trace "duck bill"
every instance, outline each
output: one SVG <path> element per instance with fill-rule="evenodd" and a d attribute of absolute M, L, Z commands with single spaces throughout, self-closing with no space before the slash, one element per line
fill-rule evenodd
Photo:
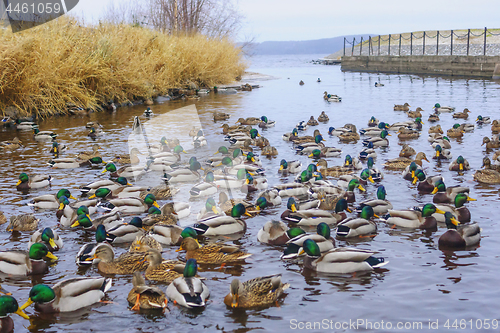
<path fill-rule="evenodd" d="M 57 249 L 58 247 L 54 240 L 55 239 L 50 238 L 52 239 L 49 239 L 49 244 L 52 248 L 53 249 Z"/>
<path fill-rule="evenodd" d="M 298 253 L 298 256 L 300 256 L 304 254 L 305 252 L 303 248 L 302 247 Z"/>
<path fill-rule="evenodd" d="M 381 218 L 376 214 L 372 215 L 376 218 Z"/>
<path fill-rule="evenodd" d="M 159 204 L 155 201 L 153 202 L 153 206 L 154 206 L 159 209 L 160 209 L 160 208 Z"/>
<path fill-rule="evenodd" d="M 371 183 L 374 183 L 374 181 L 371 175 L 368 179 Z"/>
<path fill-rule="evenodd" d="M 6 295 L 12 295 L 11 293 L 6 291 L 3 287 L 0 286 L 0 293 L 2 293 Z"/>
<path fill-rule="evenodd" d="M 219 213 L 214 205 L 212 208 L 212 210 L 214 213 L 215 214 L 219 214 Z"/>
<path fill-rule="evenodd" d="M 296 212 L 297 210 L 296 205 L 294 204 L 292 204 L 291 207 L 292 212 Z"/>
<path fill-rule="evenodd" d="M 442 210 L 438 208 L 436 208 L 436 213 L 443 214 L 444 214 L 446 213 Z"/>
<path fill-rule="evenodd" d="M 19 307 L 18 311 L 22 311 L 23 310 L 32 304 L 33 304 L 33 300 L 30 298 L 20 307 Z"/>
<path fill-rule="evenodd" d="M 308 155 L 309 158 L 314 157 L 314 154 L 310 153 L 312 154 Z"/>
<path fill-rule="evenodd" d="M 429 163 L 430 163 L 428 159 L 425 157 L 422 159 L 426 161 Z"/>
<path fill-rule="evenodd" d="M 345 161 L 345 166 L 349 166 L 350 165 L 349 161 Z"/>
<path fill-rule="evenodd" d="M 413 183 L 413 185 L 417 183 L 418 179 L 417 177 L 413 177 L 412 185 Z"/>
<path fill-rule="evenodd" d="M 97 198 L 96 197 L 96 195 L 94 194 L 90 196 L 89 199 Z"/>
<path fill-rule="evenodd" d="M 71 194 L 69 198 L 74 200 L 78 200 L 72 195 Z"/>
<path fill-rule="evenodd" d="M 30 317 L 20 309 L 18 309 L 18 310 L 14 312 L 16 314 L 20 316 L 25 319 L 28 319 L 29 321 Z"/>
<path fill-rule="evenodd" d="M 46 255 L 46 257 L 54 261 L 57 261 L 58 259 L 59 258 L 50 252 L 49 251 Z"/>
<path fill-rule="evenodd" d="M 85 259 L 85 261 L 92 261 L 98 258 L 97 257 L 95 254 L 93 256 Z"/>
<path fill-rule="evenodd" d="M 105 169 L 101 171 L 102 174 L 106 173 L 107 170 Z"/>
<path fill-rule="evenodd" d="M 282 171 L 283 169 L 283 165 L 280 165 L 280 166 L 279 170 Z"/>
<path fill-rule="evenodd" d="M 358 189 L 363 192 L 367 191 L 363 188 L 363 186 L 362 185 L 358 185 Z"/>
<path fill-rule="evenodd" d="M 65 206 L 64 203 L 60 203 L 59 208 L 59 210 L 63 210 Z"/>
<path fill-rule="evenodd" d="M 415 172 L 416 171 L 412 170 L 411 177 L 414 178 L 415 178 Z"/>
<path fill-rule="evenodd" d="M 244 215 L 251 217 L 252 217 L 252 215 L 246 211 L 245 211 Z"/>
<path fill-rule="evenodd" d="M 436 151 L 436 157 L 438 157 L 439 159 L 440 153 L 439 151 L 438 151 Z"/>
<path fill-rule="evenodd" d="M 467 201 L 477 201 L 477 199 L 474 199 L 470 197 L 467 197 Z"/>
<path fill-rule="evenodd" d="M 175 252 L 179 252 L 184 250 L 182 246 L 180 246 L 179 249 L 175 250 Z"/>
<path fill-rule="evenodd" d="M 22 182 L 23 181 L 19 180 L 18 181 L 16 184 L 16 186 L 19 186 Z"/>
<path fill-rule="evenodd" d="M 72 225 L 71 223 L 71 227 L 70 225 L 71 228 L 76 227 L 80 225 L 79 221 L 75 221 Z"/>
<path fill-rule="evenodd" d="M 436 187 L 434 187 L 433 192 L 432 190 L 431 194 L 434 194 L 438 192 L 438 188 Z"/>
<path fill-rule="evenodd" d="M 234 308 L 238 307 L 239 295 L 234 295 L 233 293 L 232 298 L 232 300 L 231 307 Z"/>
<path fill-rule="evenodd" d="M 459 165 L 459 170 L 462 171 L 463 171 L 463 165 L 461 162 Z"/>
<path fill-rule="evenodd" d="M 352 211 L 348 206 L 346 209 L 347 212 L 352 213 Z"/>
<path fill-rule="evenodd" d="M 456 226 L 457 226 L 461 223 L 455 218 L 453 217 L 450 219 L 452 223 Z"/>

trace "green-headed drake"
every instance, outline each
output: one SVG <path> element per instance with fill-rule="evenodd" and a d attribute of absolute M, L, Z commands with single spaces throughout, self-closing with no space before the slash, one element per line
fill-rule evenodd
<path fill-rule="evenodd" d="M 302 233 L 291 239 L 286 243 L 286 248 L 281 258 L 286 260 L 295 258 L 299 256 L 303 246 L 304 242 L 309 239 L 314 240 L 319 247 L 321 252 L 325 252 L 330 250 L 335 247 L 335 242 L 331 235 L 331 231 L 329 225 L 323 222 L 317 225 L 315 234 L 310 234 Z"/>
<path fill-rule="evenodd" d="M 373 207 L 366 205 L 362 207 L 359 218 L 348 218 L 342 221 L 337 225 L 336 236 L 339 238 L 366 237 L 374 237 L 377 232 L 377 227 L 376 223 L 371 220 L 372 217 L 378 217 L 374 212 Z"/>
<path fill-rule="evenodd" d="M 57 260 L 58 258 L 51 253 L 45 244 L 41 243 L 35 243 L 30 246 L 29 251 L 18 251 L 20 250 L 4 251 L 0 252 L 0 272 L 11 275 L 24 276 L 38 274 L 45 274 L 48 270 L 48 266 L 44 259 L 51 260 Z"/>
<path fill-rule="evenodd" d="M 203 307 L 210 294 L 208 288 L 203 281 L 196 277 L 197 269 L 197 261 L 194 259 L 189 259 L 186 263 L 183 274 L 183 276 L 176 279 L 167 287 L 166 296 L 176 304 L 189 308 Z"/>
<path fill-rule="evenodd" d="M 437 222 L 436 218 L 432 216 L 435 213 L 444 214 L 445 212 L 439 209 L 433 204 L 428 203 L 424 205 L 420 210 L 420 208 L 404 210 L 389 210 L 389 216 L 386 221 L 388 223 L 396 226 L 405 228 L 422 229 L 437 229 Z"/>
<path fill-rule="evenodd" d="M 16 185 L 17 190 L 20 191 L 26 191 L 30 189 L 36 189 L 44 187 L 49 186 L 51 185 L 52 177 L 49 175 L 38 175 L 30 177 L 25 173 L 21 173 L 19 177 L 19 179 Z"/>
<path fill-rule="evenodd" d="M 479 244 L 481 236 L 481 229 L 477 223 L 468 224 L 459 227 L 460 222 L 449 212 L 445 212 L 445 222 L 448 229 L 438 240 L 438 244 L 440 248 L 451 249 L 461 249 Z"/>
<path fill-rule="evenodd" d="M 48 227 L 37 230 L 31 237 L 27 247 L 30 248 L 35 243 L 41 243 L 45 244 L 50 251 L 57 251 L 62 248 L 64 244 L 62 239 L 56 231 Z"/>

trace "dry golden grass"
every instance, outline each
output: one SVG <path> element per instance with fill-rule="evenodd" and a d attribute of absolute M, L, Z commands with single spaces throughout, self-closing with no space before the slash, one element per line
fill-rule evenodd
<path fill-rule="evenodd" d="M 138 98 L 149 98 L 157 94 L 165 94 L 168 89 L 182 87 L 189 81 L 208 87 L 231 82 L 244 71 L 245 67 L 240 49 L 228 41 L 211 40 L 204 36 L 183 37 L 166 35 L 144 28 L 121 25 L 102 24 L 91 27 L 80 26 L 76 20 L 62 18 L 33 29 L 14 34 L 6 29 L 0 29 L 0 109 L 13 105 L 26 114 L 34 113 L 43 117 L 66 110 L 66 104 L 70 103 L 84 107 L 94 107 L 110 99 L 116 98 L 120 101 L 132 100 Z"/>

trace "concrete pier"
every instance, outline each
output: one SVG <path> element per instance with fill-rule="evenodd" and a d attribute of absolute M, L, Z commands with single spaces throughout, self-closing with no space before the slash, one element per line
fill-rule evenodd
<path fill-rule="evenodd" d="M 389 73 L 437 75 L 446 76 L 461 76 L 472 77 L 491 78 L 495 75 L 500 79 L 500 56 L 470 56 L 455 55 L 451 56 L 343 56 L 341 63 L 341 71 L 348 71 L 373 72 Z"/>

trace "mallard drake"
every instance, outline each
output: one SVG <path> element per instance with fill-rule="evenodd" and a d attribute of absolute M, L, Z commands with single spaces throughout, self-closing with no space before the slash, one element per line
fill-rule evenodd
<path fill-rule="evenodd" d="M 0 272 L 11 275 L 24 276 L 30 275 L 43 274 L 48 271 L 48 266 L 44 259 L 51 260 L 59 260 L 56 256 L 51 253 L 46 245 L 42 243 L 35 243 L 30 246 L 29 251 L 22 251 L 18 250 L 4 251 L 0 251 Z"/>
<path fill-rule="evenodd" d="M 204 170 L 199 162 L 196 161 L 190 164 L 189 168 L 185 169 L 178 169 L 168 173 L 164 173 L 163 180 L 164 180 L 170 183 L 181 182 L 191 182 L 199 180 L 201 177 L 198 171 L 199 169 Z"/>
<path fill-rule="evenodd" d="M 95 232 L 95 237 L 96 243 L 87 243 L 82 246 L 76 255 L 75 260 L 78 266 L 89 265 L 93 264 L 94 256 L 96 251 L 99 247 L 104 246 L 109 247 L 113 251 L 112 247 L 106 241 L 106 231 L 104 225 L 98 225 Z M 87 259 L 92 257 L 92 260 L 87 260 Z M 96 259 L 99 260 L 101 259 Z"/>
<path fill-rule="evenodd" d="M 35 243 L 41 243 L 45 244 L 50 251 L 57 251 L 63 247 L 63 241 L 57 232 L 48 227 L 37 230 L 31 237 L 27 247 L 30 248 Z"/>
<path fill-rule="evenodd" d="M 435 213 L 443 214 L 446 213 L 439 209 L 433 204 L 425 204 L 422 209 L 408 210 L 389 210 L 388 216 L 386 220 L 386 223 L 406 228 L 433 229 L 437 228 L 437 223 L 436 219 L 431 215 Z"/>
<path fill-rule="evenodd" d="M 278 184 L 273 187 L 273 188 L 278 190 L 279 192 L 278 193 L 280 197 L 299 196 L 308 194 L 308 188 L 305 184 L 299 183 L 286 183 L 284 184 Z"/>
<path fill-rule="evenodd" d="M 450 150 L 443 148 L 438 143 L 435 148 L 435 154 L 433 157 L 433 159 L 443 160 L 447 160 L 452 158 L 452 156 Z"/>
<path fill-rule="evenodd" d="M 465 193 L 458 193 L 453 201 L 453 204 L 436 204 L 435 206 L 439 209 L 445 212 L 449 212 L 456 216 L 460 223 L 466 223 L 471 221 L 471 214 L 468 208 L 464 204 L 469 201 L 474 201 L 476 200 L 471 198 Z M 445 217 L 441 214 L 432 214 L 438 222 L 445 222 Z"/>
<path fill-rule="evenodd" d="M 450 163 L 449 168 L 450 171 L 465 171 L 470 169 L 470 167 L 469 162 L 460 155 L 456 160 Z"/>
<path fill-rule="evenodd" d="M 37 229 L 39 220 L 41 219 L 36 218 L 33 214 L 20 214 L 22 215 L 15 216 L 11 216 L 10 218 L 10 222 L 6 229 L 6 230 L 10 232 L 15 231 L 32 231 Z"/>
<path fill-rule="evenodd" d="M 455 107 L 446 106 L 442 106 L 438 103 L 436 103 L 433 108 L 435 112 L 453 112 L 455 111 Z"/>
<path fill-rule="evenodd" d="M 124 166 L 119 169 L 117 169 L 115 164 L 111 162 L 112 163 L 107 163 L 105 167 L 101 173 L 110 172 L 110 177 L 115 178 L 123 177 L 128 178 L 136 178 L 141 176 L 145 174 L 146 172 L 144 168 L 144 166 Z"/>
<path fill-rule="evenodd" d="M 452 128 L 447 130 L 447 136 L 451 138 L 459 138 L 463 137 L 464 132 L 460 126 L 460 124 L 454 124 Z"/>
<path fill-rule="evenodd" d="M 365 160 L 371 157 L 372 158 L 376 158 L 377 156 L 376 150 L 375 150 L 372 142 L 371 142 L 367 145 L 369 146 L 364 147 L 359 154 L 358 158 L 361 160 Z"/>
<path fill-rule="evenodd" d="M 214 111 L 213 116 L 214 121 L 224 121 L 230 118 L 230 115 L 226 113 L 222 112 L 215 112 Z"/>
<path fill-rule="evenodd" d="M 129 186 L 133 185 L 129 183 L 125 177 L 119 177 L 113 180 L 109 179 L 105 179 L 97 181 L 84 185 L 79 188 L 83 195 L 93 195 L 97 189 L 104 188 L 108 189 L 112 192 L 123 186 Z"/>
<path fill-rule="evenodd" d="M 389 262 L 381 258 L 372 257 L 375 253 L 370 251 L 345 247 L 332 249 L 329 251 L 321 253 L 317 244 L 312 240 L 305 240 L 302 251 L 307 254 L 304 260 L 304 266 L 309 269 L 319 272 L 341 274 L 353 273 L 359 271 L 371 271 L 388 263 Z"/>
<path fill-rule="evenodd" d="M 362 237 L 368 235 L 375 235 L 377 232 L 377 226 L 375 222 L 371 221 L 371 217 L 378 217 L 374 212 L 373 207 L 366 205 L 361 209 L 360 218 L 348 218 L 340 222 L 337 226 L 336 233 L 336 237 L 341 238 L 351 238 L 360 236 Z"/>
<path fill-rule="evenodd" d="M 124 223 L 108 230 L 106 237 L 108 242 L 113 243 L 129 243 L 133 241 L 138 236 L 144 235 L 145 231 L 142 223 L 142 219 L 138 217 L 133 217 L 129 223 Z"/>
<path fill-rule="evenodd" d="M 324 100 L 325 100 L 329 102 L 341 102 L 342 100 L 342 98 L 340 96 L 336 95 L 332 95 L 327 93 L 327 91 L 325 91 L 324 94 Z"/>
<path fill-rule="evenodd" d="M 355 179 L 351 179 L 348 185 L 347 190 L 344 195 L 348 203 L 352 203 L 356 201 L 355 197 L 354 190 L 356 188 L 360 190 L 362 192 L 367 192 L 359 182 L 359 180 L 354 178 Z"/>
<path fill-rule="evenodd" d="M 368 125 L 370 127 L 374 127 L 378 126 L 379 122 L 379 120 L 373 116 L 372 116 L 368 122 L 367 126 Z"/>
<path fill-rule="evenodd" d="M 59 156 L 59 153 L 67 149 L 66 145 L 62 144 L 60 144 L 56 141 L 54 141 L 53 140 L 52 145 L 49 151 L 52 154 L 56 156 Z"/>
<path fill-rule="evenodd" d="M 462 123 L 460 126 L 461 129 L 465 132 L 470 132 L 474 131 L 475 127 L 475 125 L 474 124 L 466 123 Z"/>
<path fill-rule="evenodd" d="M 44 187 L 49 186 L 51 185 L 52 177 L 49 175 L 38 175 L 30 177 L 25 173 L 21 173 L 19 177 L 19 179 L 16 185 L 17 190 L 20 191 L 26 191 L 30 189 L 36 189 Z"/>
<path fill-rule="evenodd" d="M 189 227 L 183 229 L 176 225 L 155 225 L 150 231 L 151 237 L 152 237 L 162 244 L 167 245 L 180 245 L 183 239 L 189 237 L 196 238 L 197 234 L 195 230 Z"/>
<path fill-rule="evenodd" d="M 418 165 L 422 166 L 422 160 L 429 162 L 424 152 L 420 152 L 416 154 L 415 160 L 413 160 L 409 158 L 402 157 L 388 160 L 383 164 L 385 168 L 392 170 L 403 170 L 407 167 L 413 162 L 414 162 Z"/>
<path fill-rule="evenodd" d="M 197 269 L 197 261 L 194 259 L 189 259 L 186 263 L 183 273 L 183 276 L 177 278 L 167 287 L 166 296 L 175 303 L 188 308 L 199 307 L 203 307 L 210 294 L 208 288 L 203 281 L 196 277 Z"/>
<path fill-rule="evenodd" d="M 459 227 L 457 227 L 460 223 L 450 212 L 446 212 L 445 215 L 446 220 L 445 222 L 448 229 L 439 239 L 438 242 L 439 247 L 455 249 L 459 249 L 471 246 L 477 245 L 480 241 L 481 235 L 480 236 L 481 229 L 477 223 L 470 224 Z"/>
<path fill-rule="evenodd" d="M 318 121 L 322 122 L 326 122 L 330 120 L 329 119 L 328 115 L 326 115 L 325 111 L 322 111 L 320 115 L 318 117 Z"/>
<path fill-rule="evenodd" d="M 273 245 L 284 245 L 288 241 L 293 238 L 306 232 L 299 228 L 293 228 L 289 229 L 287 225 L 281 221 L 272 220 L 265 223 L 263 227 L 259 231 L 257 236 L 257 240 L 262 243 Z"/>
<path fill-rule="evenodd" d="M 281 174 L 285 175 L 289 173 L 297 173 L 301 171 L 302 165 L 300 161 L 292 161 L 288 162 L 284 159 L 283 158 L 280 162 L 280 167 L 278 171 L 278 173 L 283 173 Z"/>
<path fill-rule="evenodd" d="M 415 179 L 415 175 L 418 169 L 417 163 L 413 162 L 403 171 L 402 175 L 403 179 L 410 181 L 416 182 Z"/>
<path fill-rule="evenodd" d="M 490 117 L 478 115 L 476 120 L 476 124 L 479 125 L 490 124 L 492 122 Z"/>
<path fill-rule="evenodd" d="M 491 140 L 490 138 L 486 137 L 483 138 L 482 146 L 486 144 L 486 147 L 487 149 L 500 148 L 500 141 L 496 140 Z"/>
<path fill-rule="evenodd" d="M 279 274 L 255 278 L 242 283 L 238 278 L 233 279 L 230 286 L 230 293 L 225 296 L 224 301 L 227 307 L 236 308 L 249 308 L 265 306 L 273 304 L 283 295 L 284 290 L 288 289 L 290 285 L 287 283 L 283 284 L 281 281 L 281 275 Z"/>
<path fill-rule="evenodd" d="M 386 201 L 386 196 L 387 194 L 384 186 L 380 185 L 377 189 L 377 199 L 373 199 L 369 200 L 363 202 L 358 206 L 357 211 L 362 212 L 363 207 L 368 206 L 372 207 L 374 214 L 383 215 L 381 214 L 386 214 L 389 210 L 393 208 L 392 204 L 387 200 Z"/>
<path fill-rule="evenodd" d="M 301 255 L 300 253 L 304 243 L 306 240 L 311 239 L 315 241 L 319 247 L 320 251 L 323 252 L 329 251 L 335 247 L 335 240 L 331 236 L 331 231 L 329 225 L 323 222 L 318 224 L 316 230 L 316 234 L 311 234 L 301 233 L 295 237 L 291 239 L 286 243 L 286 248 L 280 258 L 286 260 L 295 258 Z"/>
<path fill-rule="evenodd" d="M 456 119 L 456 118 L 463 119 L 468 119 L 469 116 L 468 113 L 472 112 L 467 109 L 469 108 L 465 108 L 462 112 L 459 112 L 453 113 L 452 117 Z"/>
<path fill-rule="evenodd" d="M 101 157 L 93 157 L 85 161 L 78 160 L 73 158 L 58 158 L 52 159 L 47 163 L 51 168 L 56 169 L 72 169 L 81 167 L 85 166 L 96 167 L 101 167 L 104 163 Z"/>
<path fill-rule="evenodd" d="M 378 122 L 379 121 L 373 117 L 371 118 L 375 119 L 378 123 L 376 124 L 378 125 L 373 125 L 372 123 L 368 122 L 369 127 L 361 129 L 358 133 L 368 136 L 376 137 L 380 136 L 380 132 L 389 128 L 388 124 L 384 122 Z"/>
<path fill-rule="evenodd" d="M 105 203 L 100 203 L 99 205 L 114 212 L 118 211 L 124 213 L 142 213 L 147 212 L 150 207 L 153 206 L 160 208 L 153 194 L 148 194 L 144 199 L 136 198 L 130 198 L 112 199 Z"/>
<path fill-rule="evenodd" d="M 71 226 L 77 219 L 82 214 L 88 216 L 97 212 L 98 200 L 86 200 L 77 202 L 70 204 L 68 198 L 64 196 L 59 199 L 60 201 L 60 205 L 59 209 L 56 214 L 59 219 L 60 224 L 65 227 Z"/>
<path fill-rule="evenodd" d="M 420 113 L 424 110 L 419 107 L 416 107 L 418 108 L 414 111 L 407 111 L 405 112 L 409 118 L 415 118 L 422 117 L 422 113 Z"/>
<path fill-rule="evenodd" d="M 136 271 L 145 271 L 147 267 L 146 259 L 147 253 L 143 252 L 126 252 L 115 259 L 112 247 L 108 246 L 98 246 L 95 250 L 95 252 L 93 256 L 87 258 L 86 261 L 94 262 L 98 260 L 97 268 L 100 273 L 107 274 L 130 274 Z"/>
<path fill-rule="evenodd" d="M 458 193 L 464 193 L 468 194 L 470 190 L 469 191 L 469 187 L 457 186 L 446 187 L 445 183 L 441 180 L 436 182 L 435 187 L 431 194 L 434 194 L 433 201 L 435 203 L 453 203 L 455 198 Z"/>
<path fill-rule="evenodd" d="M 410 106 L 407 102 L 402 105 L 396 105 L 395 103 L 394 107 L 394 111 L 409 111 L 409 108 Z"/>
<path fill-rule="evenodd" d="M 207 236 L 211 236 L 228 235 L 245 232 L 247 226 L 245 222 L 240 219 L 241 215 L 248 214 L 244 205 L 238 202 L 231 210 L 231 216 L 225 216 L 217 215 L 209 217 L 199 221 L 193 227 L 198 233 Z"/>
<path fill-rule="evenodd" d="M 351 180 L 355 179 L 362 185 L 366 185 L 369 180 L 372 184 L 374 181 L 370 174 L 369 170 L 368 169 L 364 169 L 360 174 L 360 176 L 354 175 L 356 174 L 342 175 L 340 176 L 337 182 L 337 186 L 341 187 L 339 188 L 347 189 Z"/>
<path fill-rule="evenodd" d="M 490 158 L 486 157 L 483 160 L 483 165 L 484 169 L 476 171 L 473 177 L 475 181 L 488 184 L 500 184 L 500 173 L 496 170 L 492 169 Z"/>
<path fill-rule="evenodd" d="M 329 212 L 324 210 L 314 209 L 308 209 L 310 210 L 305 210 L 290 212 L 286 216 L 282 217 L 285 221 L 292 223 L 298 226 L 317 226 L 319 223 L 324 222 L 329 225 L 334 225 L 338 222 L 336 218 Z"/>
<path fill-rule="evenodd" d="M 329 127 L 328 134 L 334 136 L 338 136 L 342 134 L 343 133 L 347 133 L 356 132 L 358 131 L 354 130 L 350 127 L 349 128 L 344 126 L 344 127 L 335 128 L 333 127 Z"/>
<path fill-rule="evenodd" d="M 86 135 L 89 137 L 93 140 L 95 140 L 97 137 L 102 135 L 103 133 L 103 131 L 99 128 L 91 127 L 89 133 Z"/>
<path fill-rule="evenodd" d="M 386 137 L 391 135 L 386 131 L 388 130 L 384 130 L 380 132 L 380 137 L 371 137 L 373 138 L 363 140 L 363 145 L 367 147 L 370 141 L 372 143 L 374 147 L 387 147 L 389 144 L 389 142 L 387 138 Z"/>
<path fill-rule="evenodd" d="M 261 119 L 261 122 L 258 124 L 259 128 L 267 128 L 274 127 L 276 122 L 274 120 L 270 120 L 265 116 L 263 116 L 259 119 Z"/>
<path fill-rule="evenodd" d="M 282 200 L 277 189 L 272 188 L 264 191 L 260 193 L 259 194 L 255 203 L 253 206 L 254 208 L 259 210 L 268 206 L 278 206 L 281 204 Z M 264 201 L 258 199 L 262 197 L 266 200 Z M 252 209 L 252 207 L 249 208 Z M 265 202 L 265 207 L 264 205 Z"/>
<path fill-rule="evenodd" d="M 251 256 L 252 254 L 241 251 L 239 247 L 232 245 L 218 244 L 220 243 L 206 245 L 202 247 L 196 240 L 190 237 L 188 237 L 183 239 L 179 249 L 175 251 L 186 251 L 186 259 L 195 259 L 202 264 L 212 264 L 235 263 L 240 263 L 245 259 Z"/>
<path fill-rule="evenodd" d="M 0 149 L 2 149 L 4 151 L 13 151 L 18 149 L 22 147 L 22 141 L 16 137 L 12 140 L 4 141 L 0 142 Z"/>
<path fill-rule="evenodd" d="M 375 87 L 383 87 L 384 85 L 384 84 L 379 82 L 375 82 Z"/>
<path fill-rule="evenodd" d="M 140 272 L 134 272 L 132 280 L 133 287 L 127 296 L 127 300 L 132 307 L 131 310 L 138 311 L 141 309 L 148 310 L 155 309 L 159 309 L 164 310 L 167 306 L 168 299 L 165 297 L 165 293 L 156 286 L 147 286 L 145 282 L 144 278 Z"/>
<path fill-rule="evenodd" d="M 409 158 L 414 155 L 416 154 L 416 152 L 412 147 L 407 144 L 404 144 L 399 154 L 399 157 Z"/>
<path fill-rule="evenodd" d="M 35 128 L 33 129 L 34 133 L 34 139 L 37 141 L 51 141 L 55 140 L 57 136 L 58 135 L 53 132 L 49 131 L 41 131 L 37 128 Z"/>
<path fill-rule="evenodd" d="M 105 296 L 105 292 L 109 290 L 112 284 L 112 279 L 102 277 L 98 278 L 78 277 L 61 281 L 52 287 L 42 284 L 35 285 L 30 291 L 28 301 L 19 309 L 23 310 L 35 302 L 35 309 L 41 312 L 72 312 L 99 302 Z"/>
<path fill-rule="evenodd" d="M 0 330 L 3 332 L 14 332 L 14 323 L 12 319 L 7 314 L 14 313 L 20 316 L 25 319 L 29 319 L 31 318 L 21 310 L 19 308 L 17 300 L 9 294 L 10 295 L 4 295 L 0 296 Z"/>
<path fill-rule="evenodd" d="M 415 173 L 415 177 L 413 181 L 413 185 L 414 184 L 418 181 L 417 190 L 422 194 L 431 194 L 434 189 L 438 181 L 443 181 L 443 177 L 439 175 L 433 176 L 426 176 L 424 172 L 420 169 L 418 169 Z"/>

